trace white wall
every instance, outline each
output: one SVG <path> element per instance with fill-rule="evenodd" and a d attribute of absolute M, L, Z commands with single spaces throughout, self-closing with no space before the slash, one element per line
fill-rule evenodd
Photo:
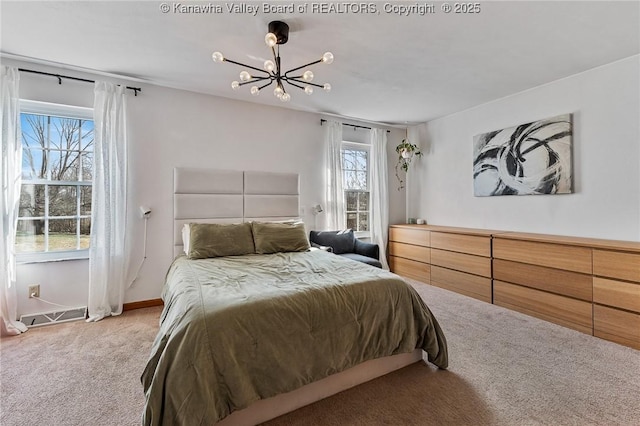
<path fill-rule="evenodd" d="M 623 60 L 430 122 L 410 130 L 410 136 L 418 134 L 425 156 L 413 165 L 409 178 L 407 214 L 412 217 L 422 217 L 432 224 L 626 240 L 640 240 L 640 78 L 639 55 Z M 472 167 L 473 137 L 479 134 L 565 113 L 573 113 L 573 155 L 574 193 L 565 195 L 481 197 L 473 196 Z"/>
<path fill-rule="evenodd" d="M 128 98 L 129 151 L 130 155 L 129 174 L 130 237 L 134 240 L 133 268 L 137 267 L 142 256 L 143 221 L 138 214 L 138 206 L 143 205 L 151 207 L 152 213 L 148 223 L 148 239 L 147 258 L 139 278 L 126 293 L 125 302 L 153 299 L 160 297 L 165 274 L 172 260 L 173 244 L 172 206 L 173 168 L 177 166 L 204 167 L 229 169 L 295 172 L 300 174 L 300 201 L 308 227 L 313 227 L 314 220 L 310 207 L 323 201 L 324 194 L 322 162 L 323 156 L 323 129 L 320 125 L 320 115 L 252 104 L 206 95 L 149 85 L 129 84 L 142 87 L 142 92 L 137 98 L 130 94 Z M 41 284 L 41 297 L 56 303 L 75 306 L 87 304 L 88 260 L 18 265 L 18 314 L 49 311 L 55 308 L 27 298 L 27 285 Z M 60 87 L 55 79 L 21 73 L 20 95 L 25 99 L 91 107 L 93 103 L 93 88 L 91 84 L 66 81 Z M 405 216 L 404 193 L 390 191 L 390 219 L 392 223 L 403 221 Z M 392 129 L 389 135 L 390 190 L 395 184 L 393 170 L 395 153 L 394 148 L 404 136 L 404 130 Z M 7 60 L 5 64 L 65 74 L 70 72 Z M 84 76 L 71 71 L 74 76 Z"/>

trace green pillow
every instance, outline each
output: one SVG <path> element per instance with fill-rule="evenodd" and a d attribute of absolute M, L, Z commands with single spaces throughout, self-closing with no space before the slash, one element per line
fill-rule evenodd
<path fill-rule="evenodd" d="M 251 227 L 250 223 L 230 224 L 216 224 L 190 223 L 190 246 L 188 256 L 191 259 L 197 259 L 226 256 L 242 255 L 255 253 L 254 245 Z"/>
<path fill-rule="evenodd" d="M 252 222 L 253 236 L 255 247 L 255 252 L 259 254 L 267 254 L 279 252 L 292 252 L 307 251 L 310 247 L 303 222 L 286 222 L 282 223 L 274 222 Z"/>

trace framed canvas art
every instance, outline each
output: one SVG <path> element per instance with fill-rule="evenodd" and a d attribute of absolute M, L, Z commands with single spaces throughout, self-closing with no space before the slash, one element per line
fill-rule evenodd
<path fill-rule="evenodd" d="M 563 194 L 572 192 L 572 114 L 565 114 L 551 118 L 537 121 L 474 136 L 474 168 L 473 179 L 475 196 L 522 195 L 545 194 Z"/>

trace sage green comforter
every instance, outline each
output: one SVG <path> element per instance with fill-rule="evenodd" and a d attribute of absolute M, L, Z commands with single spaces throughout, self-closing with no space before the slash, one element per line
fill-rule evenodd
<path fill-rule="evenodd" d="M 394 274 L 322 251 L 239 256 L 194 260 L 179 256 L 169 269 L 163 293 L 164 309 L 150 358 L 141 378 L 146 399 L 143 421 L 145 425 L 210 425 L 255 401 L 289 391 L 371 359 L 423 349 L 431 363 L 446 369 L 448 361 L 446 341 L 439 325 L 415 290 Z"/>

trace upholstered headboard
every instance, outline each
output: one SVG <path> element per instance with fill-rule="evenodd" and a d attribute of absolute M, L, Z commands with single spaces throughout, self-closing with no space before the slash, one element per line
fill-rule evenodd
<path fill-rule="evenodd" d="M 174 256 L 183 251 L 181 231 L 184 224 L 193 222 L 204 223 L 237 223 L 247 221 L 261 221 L 295 219 L 299 217 L 299 174 L 264 172 L 238 171 L 179 167 L 174 169 Z"/>

